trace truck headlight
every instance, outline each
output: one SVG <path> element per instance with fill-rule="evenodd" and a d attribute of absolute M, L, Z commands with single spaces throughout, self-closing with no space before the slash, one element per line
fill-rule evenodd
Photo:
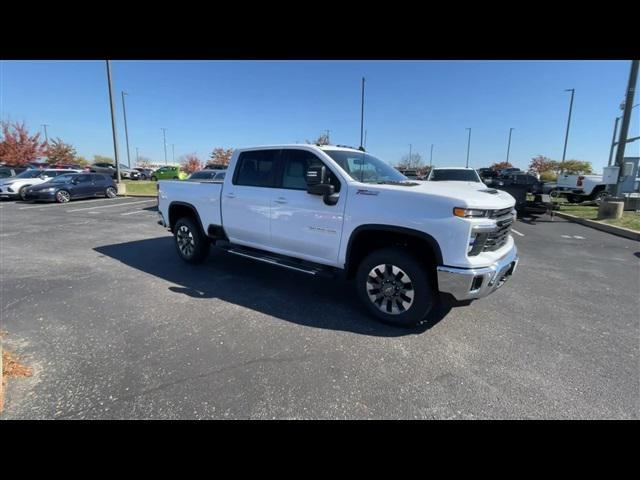
<path fill-rule="evenodd" d="M 453 214 L 458 217 L 465 218 L 478 218 L 487 217 L 490 211 L 482 209 L 473 209 L 461 208 L 457 207 L 453 209 Z"/>

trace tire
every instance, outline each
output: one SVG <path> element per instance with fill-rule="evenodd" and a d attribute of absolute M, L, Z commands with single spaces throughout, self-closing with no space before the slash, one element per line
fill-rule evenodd
<path fill-rule="evenodd" d="M 25 201 L 26 190 L 29 186 L 30 185 L 25 185 L 27 186 L 24 186 L 19 189 L 19 196 L 22 201 Z"/>
<path fill-rule="evenodd" d="M 396 326 L 407 327 L 414 327 L 425 319 L 437 302 L 437 297 L 434 291 L 427 269 L 415 256 L 396 247 L 391 247 L 378 250 L 371 253 L 360 263 L 356 275 L 356 289 L 361 300 L 372 315 L 382 322 Z M 379 286 L 384 288 L 375 288 Z"/>
<path fill-rule="evenodd" d="M 598 203 L 600 203 L 608 197 L 610 196 L 610 193 L 606 191 L 602 190 L 598 192 L 593 196 L 592 200 Z"/>
<path fill-rule="evenodd" d="M 183 217 L 177 221 L 173 229 L 176 248 L 180 257 L 186 262 L 192 264 L 198 264 L 203 262 L 206 258 L 209 252 L 210 246 L 210 242 L 204 235 L 194 219 L 187 217 Z"/>
<path fill-rule="evenodd" d="M 71 200 L 71 196 L 69 192 L 65 190 L 59 190 L 56 194 L 56 202 L 61 203 L 67 203 Z"/>
<path fill-rule="evenodd" d="M 152 177 L 151 175 L 151 179 L 152 181 L 156 181 L 158 180 L 156 176 L 154 174 Z"/>
<path fill-rule="evenodd" d="M 105 191 L 105 196 L 108 198 L 116 198 L 117 196 L 117 190 L 113 187 L 108 187 Z"/>
<path fill-rule="evenodd" d="M 580 203 L 583 201 L 583 197 L 582 196 L 570 194 L 566 197 L 569 203 Z"/>

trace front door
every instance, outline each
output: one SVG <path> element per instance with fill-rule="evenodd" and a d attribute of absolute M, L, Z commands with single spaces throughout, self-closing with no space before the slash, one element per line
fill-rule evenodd
<path fill-rule="evenodd" d="M 71 190 L 71 194 L 72 198 L 80 198 L 92 195 L 92 179 L 93 175 L 87 175 L 78 175 L 74 180 L 78 183 L 73 184 Z"/>
<path fill-rule="evenodd" d="M 270 245 L 270 203 L 274 182 L 277 158 L 280 151 L 276 149 L 267 149 L 242 152 L 238 158 L 232 180 L 225 182 L 221 198 L 222 212 L 222 221 L 225 231 L 231 242 L 256 248 L 269 249 Z"/>
<path fill-rule="evenodd" d="M 271 202 L 271 243 L 275 250 L 279 253 L 334 266 L 338 258 L 346 197 L 343 193 L 339 197 L 337 204 L 327 206 L 322 196 L 307 194 L 306 172 L 310 166 L 324 165 L 330 173 L 330 181 L 339 193 L 341 185 L 338 176 L 311 151 L 292 149 L 285 149 L 282 154 L 278 177 L 277 188 L 272 189 Z"/>

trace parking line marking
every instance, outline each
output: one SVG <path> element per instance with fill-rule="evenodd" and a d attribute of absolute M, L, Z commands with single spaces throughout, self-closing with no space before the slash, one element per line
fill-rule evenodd
<path fill-rule="evenodd" d="M 52 204 L 44 205 L 28 206 L 19 208 L 20 210 L 29 209 L 41 209 L 55 207 L 59 207 L 64 205 L 68 205 L 70 204 L 50 203 Z M 128 199 L 128 197 L 119 197 L 121 198 L 110 199 L 106 198 L 96 199 L 89 199 L 82 202 L 84 204 L 88 203 L 92 203 L 100 201 L 111 201 Z"/>
<path fill-rule="evenodd" d="M 577 235 L 574 235 L 573 238 L 580 239 L 585 239 L 585 237 Z"/>
<path fill-rule="evenodd" d="M 573 238 L 569 235 L 561 235 L 562 238 L 570 238 L 568 239 Z"/>
<path fill-rule="evenodd" d="M 131 215 L 143 212 L 154 213 L 156 213 L 155 212 L 144 209 L 140 209 L 140 210 L 131 211 L 131 212 L 122 213 L 119 215 Z"/>
<path fill-rule="evenodd" d="M 525 236 L 525 235 L 516 230 L 512 228 L 512 230 L 511 231 L 522 237 Z"/>
<path fill-rule="evenodd" d="M 81 211 L 100 209 L 118 207 L 130 205 L 142 203 L 156 202 L 157 200 L 158 199 L 153 199 L 151 200 L 138 201 L 134 202 L 121 203 L 114 205 L 109 205 L 93 207 L 89 207 L 85 208 L 68 210 L 69 213 Z"/>

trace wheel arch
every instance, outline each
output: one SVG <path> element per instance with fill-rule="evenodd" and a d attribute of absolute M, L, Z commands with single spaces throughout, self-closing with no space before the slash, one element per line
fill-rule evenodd
<path fill-rule="evenodd" d="M 435 276 L 435 266 L 443 264 L 442 252 L 436 239 L 428 233 L 409 228 L 382 224 L 366 224 L 358 227 L 351 233 L 347 246 L 345 264 L 345 273 L 348 278 L 353 277 L 360 262 L 372 251 L 391 246 L 400 246 L 407 247 L 411 250 L 424 262 L 434 267 L 432 270 Z"/>
<path fill-rule="evenodd" d="M 192 204 L 186 202 L 174 201 L 169 205 L 168 212 L 169 229 L 172 233 L 176 222 L 181 218 L 186 217 L 194 218 L 196 221 L 202 233 L 205 234 L 201 220 L 197 210 Z"/>

